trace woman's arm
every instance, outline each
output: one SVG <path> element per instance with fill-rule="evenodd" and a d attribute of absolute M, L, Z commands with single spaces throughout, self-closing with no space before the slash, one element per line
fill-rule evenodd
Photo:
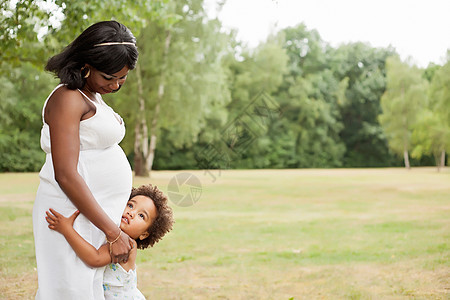
<path fill-rule="evenodd" d="M 49 224 L 49 228 L 63 234 L 67 241 L 81 260 L 91 267 L 101 267 L 111 263 L 111 257 L 109 251 L 109 245 L 106 244 L 97 249 L 85 240 L 74 230 L 73 223 L 80 212 L 77 211 L 69 217 L 67 218 L 50 208 L 50 212 L 46 212 L 47 215 L 46 219 Z"/>
<path fill-rule="evenodd" d="M 95 199 L 84 180 L 79 174 L 77 169 L 80 143 L 79 136 L 79 130 L 80 122 L 86 114 L 92 113 L 92 109 L 78 91 L 70 90 L 64 87 L 55 91 L 49 100 L 46 107 L 44 116 L 46 122 L 50 128 L 50 134 L 52 157 L 54 167 L 55 179 L 58 183 L 64 192 L 81 213 L 97 227 L 104 232 L 109 241 L 113 241 L 119 234 L 120 230 L 108 216 Z M 119 240 L 113 244 L 112 250 L 113 256 L 113 262 L 118 262 L 127 260 L 131 248 L 130 244 L 132 240 L 125 234 L 121 234 Z"/>

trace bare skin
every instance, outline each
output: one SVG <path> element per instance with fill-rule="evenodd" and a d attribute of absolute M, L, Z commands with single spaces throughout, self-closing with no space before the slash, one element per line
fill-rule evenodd
<path fill-rule="evenodd" d="M 141 195 L 137 195 L 128 201 L 127 206 L 122 216 L 121 229 L 133 238 L 132 248 L 127 262 L 120 262 L 121 266 L 127 271 L 135 268 L 136 253 L 137 245 L 135 239 L 143 240 L 149 236 L 148 230 L 157 216 L 157 210 L 151 198 Z M 109 264 L 112 260 L 110 253 L 109 245 L 106 244 L 97 249 L 81 237 L 73 228 L 73 224 L 80 212 L 77 211 L 67 218 L 51 208 L 46 213 L 46 219 L 49 224 L 49 228 L 63 234 L 66 239 L 77 255 L 81 259 L 88 265 L 92 267 L 101 267 Z"/>
<path fill-rule="evenodd" d="M 47 212 L 47 216 L 46 218 L 49 224 L 49 228 L 63 234 L 67 241 L 71 246 L 79 258 L 89 266 L 98 268 L 99 267 L 105 266 L 112 262 L 112 258 L 109 251 L 109 245 L 107 244 L 102 245 L 99 249 L 97 249 L 81 237 L 73 228 L 73 223 L 80 212 L 78 211 L 67 218 L 50 208 L 51 213 Z M 120 262 L 120 265 L 127 271 L 135 268 L 135 263 L 137 251 L 136 241 L 132 240 L 132 247 L 127 262 Z"/>
<path fill-rule="evenodd" d="M 87 119 L 95 115 L 95 106 L 82 96 L 78 90 L 70 90 L 65 87 L 61 87 L 50 97 L 44 112 L 44 118 L 50 129 L 50 136 L 55 178 L 63 191 L 82 214 L 104 233 L 109 241 L 115 240 L 121 231 L 105 212 L 95 199 L 84 180 L 77 171 L 78 159 L 80 148 L 79 129 L 80 121 Z M 105 94 L 118 88 L 119 84 L 123 84 L 129 69 L 125 66 L 121 71 L 110 75 L 102 73 L 89 66 L 91 73 L 87 79 L 84 90 L 90 98 L 94 92 Z M 122 233 L 118 240 L 113 244 L 112 251 L 113 262 L 120 262 L 127 261 L 134 241 L 126 234 Z"/>

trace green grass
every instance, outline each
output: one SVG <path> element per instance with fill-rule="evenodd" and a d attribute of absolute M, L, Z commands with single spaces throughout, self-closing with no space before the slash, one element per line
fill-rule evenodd
<path fill-rule="evenodd" d="M 450 299 L 450 172 L 448 168 L 439 173 L 433 168 L 415 168 L 411 170 L 397 169 L 274 170 L 213 171 L 215 179 L 201 171 L 191 171 L 202 182 L 202 196 L 194 206 L 178 207 L 173 205 L 176 223 L 173 231 L 152 249 L 138 251 L 138 288 L 151 299 Z M 34 195 L 38 182 L 38 174 L 0 174 L 0 283 L 0 299 L 33 299 L 37 284 L 34 256 L 31 216 Z M 152 178 L 136 177 L 134 181 L 135 186 L 150 182 L 157 185 L 166 193 L 169 180 L 180 172 L 174 171 L 152 172 Z"/>

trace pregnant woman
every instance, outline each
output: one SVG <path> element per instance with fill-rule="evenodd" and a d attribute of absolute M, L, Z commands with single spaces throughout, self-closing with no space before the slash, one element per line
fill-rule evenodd
<path fill-rule="evenodd" d="M 104 268 L 91 268 L 78 258 L 63 236 L 49 229 L 45 217 L 45 213 L 50 207 L 68 217 L 78 209 L 81 213 L 74 223 L 74 228 L 84 239 L 97 248 L 109 241 L 113 263 L 127 262 L 133 240 L 118 227 L 132 187 L 132 172 L 124 152 L 118 144 L 125 135 L 125 127 L 122 118 L 102 100 L 101 95 L 118 91 L 126 80 L 128 72 L 135 68 L 138 56 L 135 39 L 132 33 L 123 25 L 115 21 L 106 21 L 97 23 L 89 27 L 59 54 L 49 59 L 45 70 L 54 72 L 60 80 L 60 84 L 55 88 L 45 102 L 43 110 L 43 127 L 41 133 L 41 146 L 46 154 L 46 160 L 39 174 L 40 182 L 33 210 L 33 225 L 38 275 L 38 290 L 35 299 L 50 300 L 89 299 L 93 300 L 104 299 L 102 285 Z"/>

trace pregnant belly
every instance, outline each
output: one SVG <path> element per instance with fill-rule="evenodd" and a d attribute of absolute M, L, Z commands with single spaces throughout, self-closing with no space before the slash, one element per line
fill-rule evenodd
<path fill-rule="evenodd" d="M 88 150 L 80 152 L 79 161 L 79 171 L 89 187 L 95 198 L 109 216 L 117 223 L 119 222 L 124 208 L 130 195 L 132 184 L 132 172 L 128 161 L 123 151 L 120 146 L 115 145 L 104 150 Z"/>

